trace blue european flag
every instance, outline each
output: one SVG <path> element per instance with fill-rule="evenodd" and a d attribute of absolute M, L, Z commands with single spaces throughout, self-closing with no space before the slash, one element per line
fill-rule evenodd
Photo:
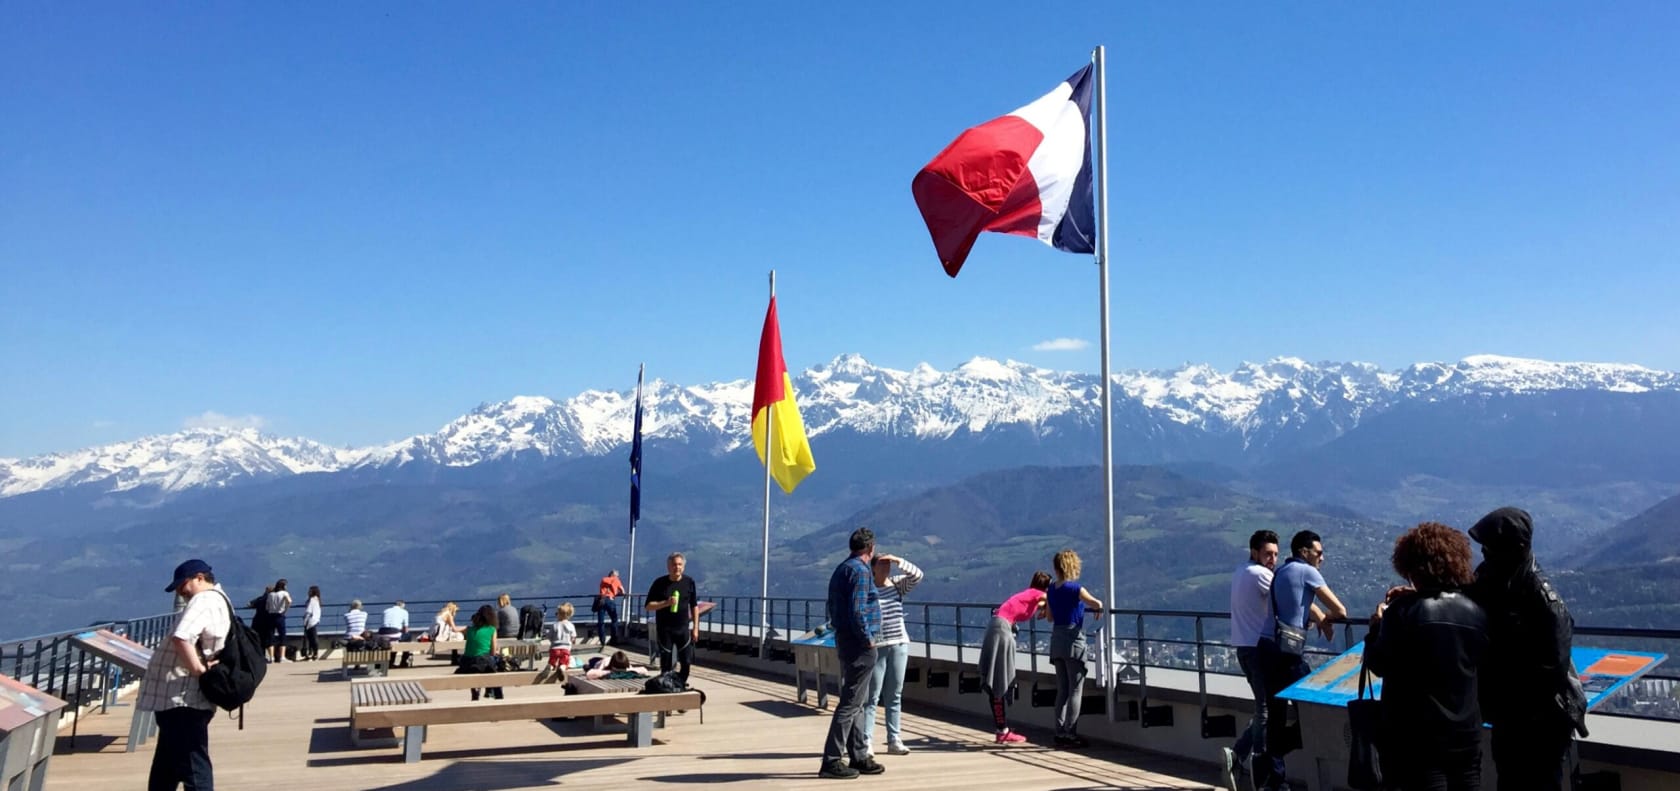
<path fill-rule="evenodd" d="M 634 419 L 633 436 L 630 460 L 630 529 L 633 533 L 640 514 L 640 479 L 642 463 L 642 406 L 641 401 L 642 377 L 639 372 Z"/>

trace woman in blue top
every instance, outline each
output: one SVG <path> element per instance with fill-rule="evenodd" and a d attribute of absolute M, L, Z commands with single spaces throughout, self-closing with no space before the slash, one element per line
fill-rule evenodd
<path fill-rule="evenodd" d="M 1085 611 L 1089 609 L 1093 618 L 1100 618 L 1103 608 L 1102 603 L 1078 583 L 1082 565 L 1078 553 L 1066 548 L 1053 556 L 1053 566 L 1057 579 L 1047 592 L 1048 606 L 1052 622 L 1049 655 L 1056 672 L 1057 685 L 1055 742 L 1060 747 L 1086 747 L 1088 742 L 1077 734 L 1084 681 L 1087 675 L 1085 638 L 1083 628 Z"/>

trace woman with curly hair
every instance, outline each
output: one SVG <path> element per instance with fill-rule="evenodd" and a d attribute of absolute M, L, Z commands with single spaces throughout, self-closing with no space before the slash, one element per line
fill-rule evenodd
<path fill-rule="evenodd" d="M 1376 610 L 1366 642 L 1365 661 L 1370 672 L 1383 678 L 1381 701 L 1383 736 L 1379 751 L 1386 783 L 1401 791 L 1436 789 L 1471 791 L 1480 787 L 1482 716 L 1478 701 L 1478 674 L 1489 645 L 1487 616 L 1462 590 L 1473 580 L 1470 540 L 1464 533 L 1442 524 L 1427 521 L 1409 530 L 1395 542 L 1392 566 L 1410 585 L 1393 589 Z"/>

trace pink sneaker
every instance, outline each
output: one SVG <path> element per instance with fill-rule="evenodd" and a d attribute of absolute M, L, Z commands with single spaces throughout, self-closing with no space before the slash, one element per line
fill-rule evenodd
<path fill-rule="evenodd" d="M 1011 730 L 996 735 L 996 744 L 1021 744 L 1027 741 L 1026 737 Z"/>

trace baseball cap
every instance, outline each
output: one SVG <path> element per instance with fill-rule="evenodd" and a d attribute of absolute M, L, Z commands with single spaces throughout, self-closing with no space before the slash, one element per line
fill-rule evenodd
<path fill-rule="evenodd" d="M 211 565 L 200 559 L 191 559 L 182 563 L 175 569 L 173 581 L 169 586 L 165 588 L 165 592 L 174 593 L 180 585 L 198 574 L 212 572 Z"/>

